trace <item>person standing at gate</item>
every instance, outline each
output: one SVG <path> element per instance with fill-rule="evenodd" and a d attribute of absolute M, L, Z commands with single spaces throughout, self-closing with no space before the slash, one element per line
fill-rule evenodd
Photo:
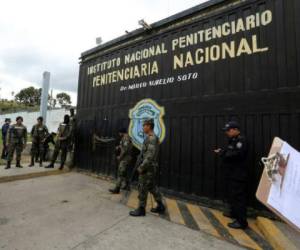
<path fill-rule="evenodd" d="M 240 127 L 238 123 L 234 121 L 230 121 L 224 126 L 223 130 L 228 138 L 228 143 L 225 149 L 220 148 L 213 151 L 221 157 L 226 177 L 226 181 L 228 186 L 228 200 L 230 208 L 230 212 L 222 214 L 235 220 L 227 225 L 231 228 L 238 229 L 244 229 L 248 227 L 247 218 L 247 172 L 246 161 L 248 148 L 246 138 L 242 136 L 240 131 Z"/>
<path fill-rule="evenodd" d="M 116 185 L 114 189 L 109 189 L 110 192 L 114 194 L 119 194 L 121 188 L 125 189 L 129 189 L 130 187 L 129 181 L 127 175 L 127 169 L 132 160 L 132 149 L 133 147 L 131 139 L 127 132 L 126 128 L 122 128 L 119 130 L 119 134 L 121 138 L 121 140 L 119 146 L 117 146 L 116 150 L 120 151 L 120 155 L 117 157 L 118 163 L 119 161 L 118 172 L 118 177 Z"/>
<path fill-rule="evenodd" d="M 154 134 L 154 121 L 151 119 L 144 121 L 143 126 L 143 130 L 146 135 L 141 151 L 141 163 L 137 169 L 139 174 L 138 183 L 138 191 L 139 207 L 129 213 L 132 216 L 145 216 L 145 211 L 147 200 L 148 194 L 150 191 L 154 198 L 157 203 L 157 207 L 151 209 L 151 212 L 156 213 L 165 213 L 165 207 L 162 201 L 162 196 L 157 187 L 156 182 L 156 175 L 158 168 L 158 163 L 159 141 L 158 137 Z"/>
<path fill-rule="evenodd" d="M 77 125 L 77 121 L 75 112 L 74 108 L 71 108 L 70 111 L 70 118 L 71 134 L 71 138 L 69 146 L 69 150 L 71 154 L 71 167 L 73 167 L 75 163 L 74 158 L 75 160 L 75 155 L 74 155 L 76 139 Z"/>
<path fill-rule="evenodd" d="M 16 152 L 16 167 L 21 168 L 22 168 L 21 163 L 20 165 L 21 158 L 21 154 L 27 143 L 27 129 L 23 124 L 23 118 L 19 115 L 16 119 L 16 123 L 10 126 L 7 135 L 8 150 L 7 163 L 5 169 L 7 169 L 11 168 L 11 162 L 13 158 L 14 152 L 15 150 Z"/>
<path fill-rule="evenodd" d="M 37 120 L 37 124 L 36 124 L 32 127 L 31 134 L 32 139 L 31 156 L 31 162 L 29 165 L 29 167 L 33 167 L 34 165 L 34 163 L 35 157 L 39 156 L 39 166 L 42 167 L 43 158 L 44 154 L 44 142 L 47 137 L 49 134 L 47 126 L 43 124 L 43 117 L 38 117 Z"/>
<path fill-rule="evenodd" d="M 55 147 L 52 158 L 51 163 L 47 166 L 44 168 L 54 168 L 54 164 L 57 158 L 60 151 L 61 151 L 61 162 L 59 170 L 63 170 L 65 162 L 66 161 L 67 153 L 71 138 L 72 130 L 70 123 L 70 116 L 65 114 L 64 118 L 64 122 L 59 125 L 56 143 L 55 142 Z"/>
<path fill-rule="evenodd" d="M 8 158 L 7 157 L 8 152 L 7 141 L 7 134 L 11 121 L 11 119 L 10 118 L 6 118 L 5 121 L 4 125 L 2 127 L 2 138 L 3 146 L 1 158 L 4 159 Z"/>

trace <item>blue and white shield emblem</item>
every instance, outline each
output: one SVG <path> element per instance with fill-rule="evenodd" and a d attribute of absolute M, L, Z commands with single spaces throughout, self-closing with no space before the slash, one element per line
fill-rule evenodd
<path fill-rule="evenodd" d="M 165 127 L 163 119 L 165 112 L 164 107 L 159 106 L 154 100 L 150 99 L 143 99 L 136 104 L 129 112 L 130 123 L 129 128 L 129 134 L 132 139 L 134 145 L 139 149 L 141 149 L 145 136 L 143 132 L 143 124 L 144 120 L 149 119 L 153 119 L 155 124 L 154 128 L 154 132 L 158 137 L 161 144 L 165 137 Z"/>

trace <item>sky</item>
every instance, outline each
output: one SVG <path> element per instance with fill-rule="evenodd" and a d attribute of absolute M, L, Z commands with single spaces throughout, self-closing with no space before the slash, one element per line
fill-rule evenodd
<path fill-rule="evenodd" d="M 0 99 L 11 99 L 20 89 L 31 86 L 41 87 L 43 71 L 51 72 L 50 87 L 55 94 L 62 91 L 69 93 L 72 98 L 72 104 L 76 105 L 79 63 L 79 58 L 81 53 L 96 46 L 96 37 L 101 37 L 104 43 L 115 38 L 125 34 L 125 30 L 130 31 L 139 28 L 138 20 L 143 19 L 148 23 L 152 23 L 207 1 L 205 0 L 111 0 L 107 1 L 101 0 L 10 0 L 0 0 Z"/>

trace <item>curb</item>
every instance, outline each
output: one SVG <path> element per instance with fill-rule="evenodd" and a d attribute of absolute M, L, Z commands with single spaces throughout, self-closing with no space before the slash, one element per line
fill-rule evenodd
<path fill-rule="evenodd" d="M 292 250 L 297 250 L 297 248 L 280 230 L 270 219 L 265 218 L 261 217 L 257 217 L 256 222 L 256 224 L 267 240 L 272 246 L 274 249 L 283 250 L 287 249 Z"/>
<path fill-rule="evenodd" d="M 10 182 L 20 180 L 30 179 L 33 178 L 46 176 L 57 175 L 70 172 L 70 170 L 53 170 L 51 171 L 47 171 L 31 173 L 17 175 L 7 176 L 0 177 L 0 183 Z"/>

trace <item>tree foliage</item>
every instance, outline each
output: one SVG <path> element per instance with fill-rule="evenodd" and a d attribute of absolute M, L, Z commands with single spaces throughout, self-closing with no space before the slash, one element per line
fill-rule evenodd
<path fill-rule="evenodd" d="M 59 104 L 62 106 L 70 105 L 71 103 L 71 99 L 70 95 L 66 94 L 68 93 L 62 92 L 60 94 L 59 92 L 56 96 L 56 98 Z"/>
<path fill-rule="evenodd" d="M 15 101 L 18 103 L 23 104 L 27 106 L 31 106 L 40 105 L 41 99 L 41 94 L 42 90 L 43 89 L 39 88 L 38 89 L 31 86 L 32 87 L 25 88 L 15 95 Z"/>

